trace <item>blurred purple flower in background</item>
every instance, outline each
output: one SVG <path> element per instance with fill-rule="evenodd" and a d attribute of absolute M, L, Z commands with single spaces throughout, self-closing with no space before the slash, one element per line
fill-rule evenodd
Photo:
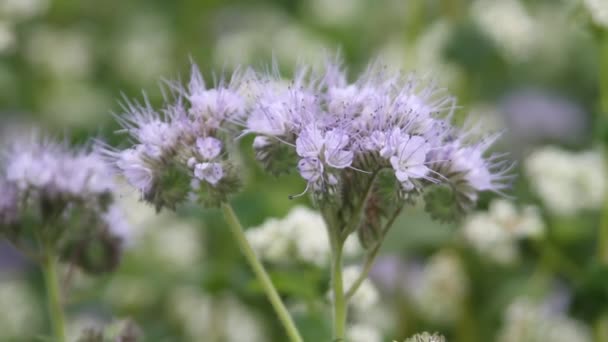
<path fill-rule="evenodd" d="M 500 104 L 500 111 L 503 115 L 513 147 L 517 151 L 536 144 L 550 142 L 554 143 L 577 144 L 583 141 L 588 129 L 588 113 L 578 104 L 566 98 L 547 90 L 534 88 L 522 88 L 505 95 Z"/>

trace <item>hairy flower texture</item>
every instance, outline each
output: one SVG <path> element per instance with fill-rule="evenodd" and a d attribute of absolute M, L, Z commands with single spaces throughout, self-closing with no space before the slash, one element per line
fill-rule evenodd
<path fill-rule="evenodd" d="M 405 340 L 405 342 L 444 342 L 446 341 L 445 337 L 442 336 L 436 333 L 435 334 L 431 334 L 427 332 L 423 332 L 425 333 L 420 333 L 413 336 Z"/>
<path fill-rule="evenodd" d="M 96 265 L 105 264 L 104 270 L 110 270 L 117 264 L 129 230 L 120 210 L 114 203 L 114 179 L 111 167 L 107 165 L 99 152 L 87 148 L 72 150 L 65 144 L 56 143 L 37 134 L 31 134 L 11 141 L 0 155 L 0 188 L 2 195 L 0 202 L 0 233 L 20 246 L 36 239 L 42 239 L 86 270 L 95 270 L 88 269 L 80 254 L 96 253 L 103 249 L 108 254 L 94 256 Z M 79 250 L 79 255 L 67 253 L 67 250 Z"/>
<path fill-rule="evenodd" d="M 390 74 L 378 64 L 372 64 L 355 82 L 347 83 L 347 76 L 338 63 L 328 62 L 322 73 L 302 68 L 297 71 L 293 81 L 281 89 L 278 72 L 261 75 L 250 81 L 256 83 L 257 92 L 244 131 L 255 134 L 254 149 L 258 158 L 267 171 L 276 174 L 296 169 L 307 183 L 306 192 L 311 192 L 317 202 L 334 202 L 341 212 L 330 214 L 338 217 L 339 224 L 352 232 L 347 219 L 370 196 L 381 192 L 376 180 L 382 173 L 391 175 L 394 185 L 388 192 L 397 193 L 398 199 L 405 200 L 434 185 L 447 185 L 453 199 L 450 204 L 458 214 L 472 207 L 481 191 L 501 192 L 506 186 L 510 164 L 496 156 L 485 157 L 498 135 L 475 141 L 471 133 L 452 126 L 449 121 L 455 108 L 455 99 L 433 84 L 410 74 Z M 285 146 L 293 152 L 289 153 L 277 146 Z"/>
<path fill-rule="evenodd" d="M 106 148 L 105 151 L 112 163 L 131 185 L 140 191 L 143 199 L 152 204 L 159 210 L 165 207 L 175 209 L 176 205 L 188 199 L 194 199 L 207 205 L 216 206 L 238 187 L 239 181 L 233 164 L 228 158 L 227 148 L 238 134 L 237 128 L 245 122 L 245 100 L 238 90 L 247 73 L 235 72 L 229 82 L 222 80 L 216 83 L 215 88 L 208 88 L 198 68 L 193 64 L 189 83 L 185 86 L 175 82 L 168 82 L 171 95 L 166 97 L 166 103 L 161 110 L 155 110 L 146 98 L 143 104 L 127 100 L 123 108 L 125 115 L 116 115 L 119 121 L 134 143 L 130 148 L 123 150 Z"/>

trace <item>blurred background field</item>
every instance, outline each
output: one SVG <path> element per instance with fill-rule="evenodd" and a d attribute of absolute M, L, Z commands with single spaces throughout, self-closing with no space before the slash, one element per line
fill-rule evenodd
<path fill-rule="evenodd" d="M 480 201 L 478 211 L 460 222 L 443 224 L 431 220 L 419 205 L 404 212 L 393 230 L 359 308 L 355 312 L 349 342 L 397 341 L 421 330 L 440 331 L 451 341 L 608 341 L 601 336 L 602 317 L 608 309 L 608 272 L 598 250 L 598 234 L 602 221 L 606 185 L 605 146 L 608 136 L 608 105 L 601 106 L 602 83 L 608 79 L 608 7 L 599 0 L 378 0 L 148 1 L 0 0 L 0 116 L 2 123 L 36 125 L 77 143 L 95 137 L 123 147 L 125 136 L 113 133 L 119 128 L 111 113 L 120 113 L 121 98 L 142 98 L 143 89 L 155 105 L 163 100 L 158 85 L 163 79 L 185 78 L 193 60 L 209 78 L 243 65 L 264 69 L 274 58 L 287 77 L 298 63 L 320 65 L 328 54 L 340 53 L 349 70 L 355 73 L 376 57 L 391 70 L 411 70 L 430 77 L 460 99 L 455 120 L 464 123 L 467 114 L 487 132 L 506 130 L 499 148 L 516 161 L 518 178 L 506 196 L 486 195 Z M 70 288 L 69 325 L 74 341 L 83 327 L 102 325 L 115 319 L 132 318 L 145 333 L 145 341 L 284 341 L 282 331 L 260 289 L 229 236 L 219 213 L 190 207 L 156 216 L 154 210 L 137 201 L 137 194 L 125 187 L 123 199 L 134 229 L 132 242 L 118 271 L 96 279 L 76 273 Z M 323 254 L 315 238 L 282 242 L 290 247 L 266 258 L 275 282 L 295 314 L 306 341 L 329 341 L 326 264 L 301 251 Z M 40 272 L 5 244 L 0 251 L 0 341 L 32 341 L 32 334 L 48 332 Z M 301 192 L 305 184 L 297 174 L 276 179 L 263 174 L 259 168 L 243 169 L 247 186 L 233 201 L 244 224 L 268 230 L 268 217 L 284 218 L 295 205 L 310 206 L 305 198 L 289 201 L 288 195 Z M 282 224 L 309 235 L 320 225 L 314 214 L 306 211 L 290 215 Z M 250 138 L 244 138 L 241 158 L 254 165 Z M 270 235 L 261 238 L 277 242 L 285 237 Z"/>

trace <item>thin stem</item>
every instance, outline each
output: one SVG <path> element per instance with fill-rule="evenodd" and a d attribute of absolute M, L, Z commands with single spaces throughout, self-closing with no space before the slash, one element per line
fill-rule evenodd
<path fill-rule="evenodd" d="M 332 251 L 332 278 L 333 300 L 333 319 L 334 341 L 345 341 L 345 333 L 347 314 L 347 301 L 344 294 L 342 272 L 342 254 L 343 244 L 333 232 L 330 232 Z"/>
<path fill-rule="evenodd" d="M 600 72 L 599 75 L 599 100 L 600 102 L 599 107 L 601 116 L 605 121 L 608 120 L 608 31 L 604 30 L 598 33 L 599 55 Z M 598 255 L 599 259 L 602 264 L 608 264 L 608 199 L 606 197 L 600 223 L 598 242 Z"/>
<path fill-rule="evenodd" d="M 601 116 L 605 122 L 608 121 L 608 30 L 603 29 L 598 33 L 599 55 L 600 72 L 599 75 L 599 107 Z M 598 256 L 599 262 L 603 265 L 608 265 L 608 197 L 604 197 L 604 206 L 601 214 L 598 237 Z M 608 337 L 608 318 L 605 312 L 597 318 L 593 324 L 594 336 L 594 341 L 605 341 Z"/>
<path fill-rule="evenodd" d="M 52 252 L 50 248 L 47 248 L 46 255 L 42 263 L 42 265 L 47 293 L 48 308 L 56 342 L 66 342 L 64 315 L 62 304 L 61 292 L 57 275 L 57 263 L 58 259 L 56 255 Z"/>
<path fill-rule="evenodd" d="M 363 218 L 368 200 L 371 195 L 373 191 L 373 186 L 377 177 L 381 170 L 378 170 L 373 173 L 365 190 L 365 194 L 361 201 L 358 205 L 354 212 L 354 214 L 342 233 L 342 240 L 345 240 L 358 226 Z"/>
<path fill-rule="evenodd" d="M 387 222 L 382 230 L 382 234 L 380 238 L 376 244 L 372 249 L 367 255 L 365 263 L 361 273 L 355 282 L 351 286 L 348 290 L 345 295 L 346 299 L 349 300 L 356 292 L 362 284 L 368 277 L 372 267 L 379 252 L 383 242 L 388 232 L 396 219 L 402 211 L 403 206 L 399 206 L 395 211 L 391 217 Z"/>
<path fill-rule="evenodd" d="M 304 342 L 292 318 L 280 297 L 262 263 L 260 262 L 245 236 L 243 229 L 238 219 L 231 206 L 226 203 L 222 203 L 221 207 L 225 218 L 232 233 L 243 254 L 249 263 L 273 307 L 279 319 L 283 325 L 291 342 Z"/>

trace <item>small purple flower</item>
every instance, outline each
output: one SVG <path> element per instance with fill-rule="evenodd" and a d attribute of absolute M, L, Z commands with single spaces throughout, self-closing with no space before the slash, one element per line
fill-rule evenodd
<path fill-rule="evenodd" d="M 206 160 L 210 160 L 214 159 L 219 156 L 222 148 L 222 144 L 220 140 L 212 137 L 208 137 L 204 138 L 199 137 L 196 141 L 197 148 L 199 153 L 202 158 Z"/>
<path fill-rule="evenodd" d="M 119 153 L 118 154 L 115 163 L 116 166 L 124 176 L 129 184 L 143 193 L 148 193 L 153 185 L 154 179 L 154 173 L 151 166 L 148 165 L 144 159 L 143 145 L 140 145 L 133 148 L 125 150 Z"/>
<path fill-rule="evenodd" d="M 309 182 L 312 183 L 316 182 L 322 178 L 324 170 L 323 164 L 321 162 L 318 158 L 310 157 L 302 159 L 298 162 L 298 169 L 302 177 Z"/>
<path fill-rule="evenodd" d="M 350 141 L 348 134 L 344 131 L 340 129 L 332 129 L 325 134 L 324 141 L 325 148 L 324 153 L 326 163 L 333 168 L 340 169 L 346 168 L 352 164 L 354 155 L 352 151 L 345 150 Z"/>
<path fill-rule="evenodd" d="M 224 174 L 222 166 L 220 163 L 211 163 L 206 162 L 200 163 L 195 165 L 194 173 L 195 177 L 199 179 L 199 180 L 203 180 L 214 186 L 223 178 Z"/>
<path fill-rule="evenodd" d="M 429 171 L 428 167 L 425 164 L 427 154 L 430 148 L 424 138 L 417 136 L 409 136 L 405 135 L 400 143 L 396 154 L 390 158 L 390 162 L 395 171 L 395 176 L 402 184 L 405 190 L 412 190 L 414 186 L 411 180 L 414 179 L 425 178 Z"/>

